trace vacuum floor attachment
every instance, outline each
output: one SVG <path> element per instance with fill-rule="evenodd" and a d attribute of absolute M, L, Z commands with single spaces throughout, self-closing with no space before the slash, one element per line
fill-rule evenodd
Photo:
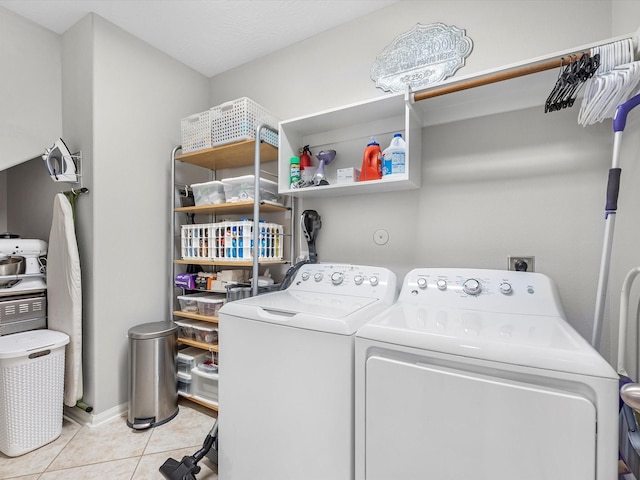
<path fill-rule="evenodd" d="M 170 458 L 166 460 L 159 470 L 165 479 L 170 480 L 196 480 L 196 475 L 200 472 L 201 468 L 198 464 L 201 459 L 206 456 L 212 461 L 217 463 L 218 431 L 217 418 L 213 427 L 206 437 L 203 443 L 203 447 L 191 456 L 184 456 L 181 461 Z"/>

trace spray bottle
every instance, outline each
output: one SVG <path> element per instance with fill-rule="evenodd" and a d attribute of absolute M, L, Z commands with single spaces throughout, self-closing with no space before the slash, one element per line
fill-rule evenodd
<path fill-rule="evenodd" d="M 360 175 L 360 181 L 374 180 L 381 179 L 382 175 L 382 171 L 381 150 L 379 145 L 376 140 L 375 136 L 372 136 L 364 152 Z"/>
<path fill-rule="evenodd" d="M 306 168 L 311 166 L 312 165 L 311 160 L 311 152 L 308 144 L 301 149 L 300 154 L 300 170 L 302 171 Z"/>

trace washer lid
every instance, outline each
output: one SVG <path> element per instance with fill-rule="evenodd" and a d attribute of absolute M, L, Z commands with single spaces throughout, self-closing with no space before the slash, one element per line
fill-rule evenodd
<path fill-rule="evenodd" d="M 351 335 L 372 316 L 382 311 L 388 304 L 377 298 L 321 293 L 288 289 L 226 303 L 220 310 L 219 316 L 222 320 L 227 315 L 295 327 L 332 333 Z"/>
<path fill-rule="evenodd" d="M 399 302 L 362 327 L 357 333 L 358 337 L 425 350 L 516 365 L 617 379 L 617 373 L 564 319 L 559 317 L 480 312 L 469 310 L 431 307 Z"/>

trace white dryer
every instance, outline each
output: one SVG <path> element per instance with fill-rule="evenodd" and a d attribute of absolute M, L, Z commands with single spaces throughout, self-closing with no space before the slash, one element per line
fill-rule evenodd
<path fill-rule="evenodd" d="M 617 478 L 618 374 L 565 320 L 555 284 L 543 274 L 490 270 L 425 268 L 412 270 L 404 280 L 397 303 L 361 328 L 356 335 L 356 480 L 469 480 L 613 480 Z"/>
<path fill-rule="evenodd" d="M 354 389 L 354 334 L 359 327 L 392 304 L 397 296 L 396 276 L 386 268 L 338 264 L 308 264 L 300 269 L 288 289 L 228 303 L 221 308 L 219 315 L 220 352 L 219 357 L 219 476 L 225 480 L 352 480 L 354 476 Z"/>

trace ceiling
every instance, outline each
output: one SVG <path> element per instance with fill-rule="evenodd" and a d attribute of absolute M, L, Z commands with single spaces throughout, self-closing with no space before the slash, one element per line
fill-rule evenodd
<path fill-rule="evenodd" d="M 273 52 L 349 21 L 398 2 L 400 0 L 0 0 L 0 6 L 59 34 L 63 33 L 87 14 L 93 12 L 206 76 L 210 77 Z"/>

